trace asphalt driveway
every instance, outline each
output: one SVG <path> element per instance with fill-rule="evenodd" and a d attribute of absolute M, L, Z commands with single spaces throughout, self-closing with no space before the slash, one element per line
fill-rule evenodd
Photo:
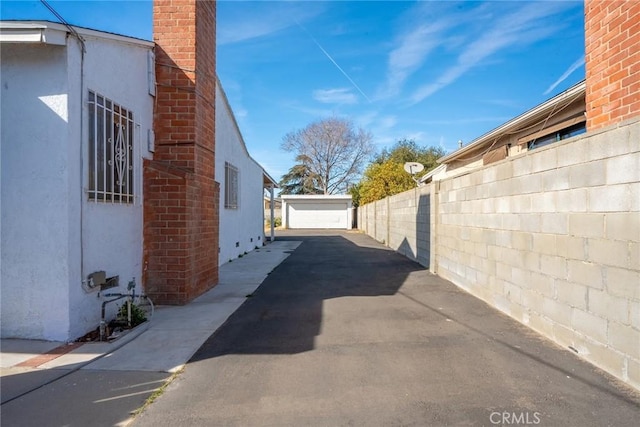
<path fill-rule="evenodd" d="M 167 389 L 133 424 L 137 426 L 230 426 L 299 426 L 303 425 L 422 426 L 460 425 L 635 426 L 640 418 L 640 396 L 611 377 L 531 331 L 411 261 L 357 232 L 287 231 L 277 237 L 304 242 L 283 262 L 193 357 L 182 373 Z"/>

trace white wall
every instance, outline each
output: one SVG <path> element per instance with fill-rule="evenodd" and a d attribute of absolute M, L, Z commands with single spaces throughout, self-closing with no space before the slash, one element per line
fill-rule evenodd
<path fill-rule="evenodd" d="M 73 340 L 99 325 L 101 301 L 96 292 L 85 293 L 81 282 L 91 272 L 104 269 L 109 276 L 120 275 L 121 291 L 134 276 L 140 284 L 142 251 L 141 157 L 150 155 L 146 148 L 147 130 L 152 127 L 153 99 L 148 93 L 147 76 L 147 54 L 149 47 L 85 35 L 87 52 L 84 59 L 84 89 L 82 89 L 80 50 L 74 39 L 69 38 L 68 47 L 20 44 L 2 45 L 2 336 L 54 340 Z M 88 179 L 88 148 L 87 89 L 98 92 L 134 112 L 135 120 L 141 126 L 136 130 L 135 153 L 136 202 L 132 205 L 89 202 L 86 190 Z M 110 306 L 110 315 L 116 309 Z"/>
<path fill-rule="evenodd" d="M 111 289 L 107 292 L 126 292 L 127 283 L 134 278 L 137 284 L 136 292 L 141 292 L 143 240 L 142 157 L 151 157 L 147 144 L 148 131 L 153 127 L 153 98 L 148 92 L 148 57 L 149 47 L 85 35 L 86 52 L 84 62 L 84 90 L 82 94 L 84 121 L 82 144 L 84 164 L 88 166 L 88 121 L 87 92 L 92 89 L 133 112 L 136 125 L 134 133 L 134 185 L 136 197 L 134 204 L 121 204 L 89 201 L 87 194 L 82 191 L 82 239 L 83 255 L 82 275 L 77 281 L 70 284 L 70 305 L 76 307 L 71 316 L 71 337 L 80 336 L 99 323 L 101 304 L 105 298 L 97 298 L 96 294 L 87 294 L 78 283 L 94 271 L 104 270 L 108 276 L 120 276 L 120 288 Z M 71 47 L 69 51 L 71 71 L 78 70 L 80 60 L 79 49 Z M 80 99 L 79 79 L 72 78 L 72 97 Z M 86 168 L 74 175 L 83 179 L 82 189 L 88 188 L 88 172 Z M 72 223 L 78 223 L 80 219 L 79 205 L 77 210 L 72 210 Z M 117 306 L 109 304 L 108 316 L 113 316 Z"/>
<path fill-rule="evenodd" d="M 1 196 L 2 200 L 1 231 L 2 268 L 1 273 L 1 337 L 67 339 L 69 326 L 69 306 L 68 289 L 71 278 L 69 254 L 69 214 L 70 208 L 68 191 L 71 179 L 67 165 L 70 160 L 66 145 L 70 134 L 68 119 L 68 85 L 66 69 L 66 47 L 56 46 L 3 44 L 1 51 L 0 89 L 1 93 Z"/>
<path fill-rule="evenodd" d="M 219 260 L 220 265 L 234 259 L 243 254 L 263 245 L 264 239 L 263 170 L 249 155 L 219 81 L 216 88 L 216 153 L 215 178 L 220 184 L 220 204 L 219 243 L 220 247 Z M 225 162 L 229 162 L 238 168 L 240 189 L 239 194 L 238 209 L 225 209 Z"/>

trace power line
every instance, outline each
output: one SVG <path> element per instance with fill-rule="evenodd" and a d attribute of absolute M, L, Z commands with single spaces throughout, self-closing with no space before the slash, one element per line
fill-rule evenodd
<path fill-rule="evenodd" d="M 81 45 L 82 51 L 84 54 L 86 51 L 84 40 L 80 35 L 75 29 L 75 28 L 68 23 L 46 0 L 40 0 L 43 5 L 64 25 L 68 28 L 73 35 L 78 39 Z"/>

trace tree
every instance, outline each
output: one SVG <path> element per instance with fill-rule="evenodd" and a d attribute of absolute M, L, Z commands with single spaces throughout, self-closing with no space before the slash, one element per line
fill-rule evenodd
<path fill-rule="evenodd" d="M 362 183 L 360 182 L 358 183 L 350 186 L 347 192 L 349 194 L 352 196 L 352 205 L 357 208 L 360 204 L 361 195 Z"/>
<path fill-rule="evenodd" d="M 392 148 L 382 150 L 367 168 L 361 181 L 351 192 L 358 192 L 358 200 L 360 204 L 365 204 L 414 188 L 416 184 L 411 175 L 406 172 L 403 167 L 405 162 L 418 162 L 424 165 L 425 169 L 421 175 L 437 167 L 437 159 L 445 155 L 444 150 L 434 147 L 420 147 L 412 140 L 399 140 Z"/>
<path fill-rule="evenodd" d="M 359 179 L 365 164 L 373 152 L 372 134 L 361 129 L 355 130 L 351 120 L 336 118 L 329 118 L 314 122 L 302 129 L 289 133 L 283 138 L 282 149 L 304 157 L 306 161 L 305 165 L 308 169 L 317 179 L 318 186 L 324 194 L 346 193 L 350 183 L 355 182 Z"/>
<path fill-rule="evenodd" d="M 414 140 L 408 139 L 402 139 L 389 149 L 385 148 L 375 157 L 374 162 L 382 164 L 387 161 L 392 161 L 403 164 L 407 162 L 417 162 L 424 165 L 427 172 L 437 166 L 437 159 L 447 154 L 443 149 L 436 147 L 424 147 L 418 146 Z"/>
<path fill-rule="evenodd" d="M 296 157 L 297 164 L 292 167 L 287 174 L 283 175 L 281 180 L 278 185 L 281 189 L 280 194 L 322 194 L 322 191 L 319 186 L 318 176 L 309 169 L 308 162 L 308 157 L 300 155 Z"/>
<path fill-rule="evenodd" d="M 373 163 L 366 169 L 363 179 L 361 183 L 359 200 L 360 204 L 366 204 L 374 201 L 379 200 L 391 195 L 397 194 L 415 187 L 416 185 L 411 176 L 403 168 L 403 164 L 392 161 L 387 161 L 383 163 Z"/>

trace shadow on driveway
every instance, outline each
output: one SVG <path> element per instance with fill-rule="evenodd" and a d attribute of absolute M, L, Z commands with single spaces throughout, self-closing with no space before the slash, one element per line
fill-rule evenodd
<path fill-rule="evenodd" d="M 525 425 L 567 426 L 636 425 L 640 406 L 640 396 L 618 381 L 446 281 L 399 254 L 358 233 L 319 231 L 289 231 L 278 234 L 278 239 L 302 240 L 302 244 L 268 276 L 261 286 L 196 353 L 177 382 L 133 424 L 141 426 L 174 425 L 271 425 L 288 426 L 311 425 Z"/>
<path fill-rule="evenodd" d="M 323 301 L 340 297 L 363 296 L 367 297 L 395 295 L 412 271 L 425 270 L 420 265 L 376 244 L 364 235 L 353 233 L 348 238 L 325 231 L 298 231 L 279 232 L 278 240 L 302 240 L 303 242 L 286 261 L 275 269 L 258 289 L 203 346 L 194 356 L 191 361 L 228 354 L 291 354 L 314 350 L 315 338 L 320 332 L 322 324 Z"/>

